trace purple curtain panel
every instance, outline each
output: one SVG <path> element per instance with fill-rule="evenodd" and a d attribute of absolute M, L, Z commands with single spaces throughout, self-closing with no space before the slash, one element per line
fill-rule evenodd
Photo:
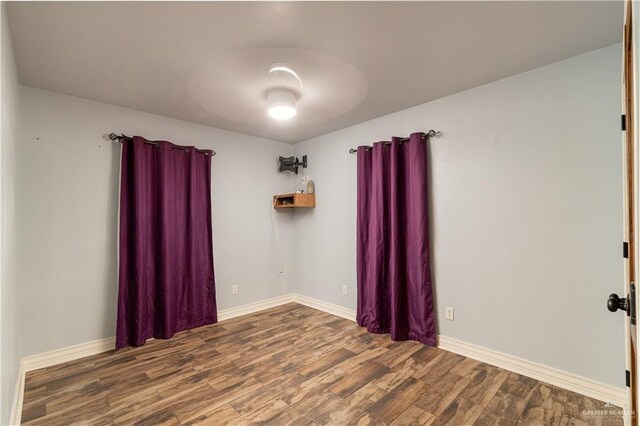
<path fill-rule="evenodd" d="M 180 147 L 165 141 L 150 142 L 141 137 L 123 140 L 121 168 L 119 274 L 119 282 L 116 348 L 143 345 L 149 337 L 166 339 L 181 331 L 217 322 L 213 260 L 211 208 L 211 151 L 198 150 L 193 147 Z"/>
<path fill-rule="evenodd" d="M 428 219 L 427 158 L 426 135 L 414 132 L 406 142 L 400 142 L 400 138 L 393 138 L 390 144 L 377 143 L 371 148 L 359 147 L 357 153 L 357 281 L 358 288 L 357 323 L 373 333 L 390 333 L 393 340 L 415 340 L 432 346 L 436 345 L 431 278 Z"/>

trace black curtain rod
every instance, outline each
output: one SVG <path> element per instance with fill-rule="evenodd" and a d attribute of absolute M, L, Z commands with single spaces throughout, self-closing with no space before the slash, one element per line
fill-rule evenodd
<path fill-rule="evenodd" d="M 124 141 L 122 140 L 130 139 L 132 139 L 128 137 L 123 135 L 118 135 L 115 133 L 110 133 L 108 136 L 110 140 L 115 141 L 121 143 Z M 200 152 L 206 154 L 204 155 L 208 155 L 208 154 L 207 150 L 202 150 L 195 148 L 196 152 Z M 145 143 L 152 145 L 158 146 L 159 144 L 155 142 L 147 141 Z M 211 149 L 212 154 L 210 155 L 214 156 L 216 155 L 216 151 L 212 150 Z M 177 146 L 172 147 L 175 149 L 183 149 L 182 147 Z M 189 149 L 184 149 L 186 151 Z"/>
<path fill-rule="evenodd" d="M 423 134 L 429 138 L 434 137 L 440 137 L 442 133 L 440 132 L 442 131 L 436 131 L 432 129 L 431 129 L 427 132 Z M 353 154 L 357 152 L 357 148 L 352 148 L 349 150 L 349 154 Z M 404 138 L 399 140 L 401 141 L 399 142 L 405 142 L 409 140 L 411 138 Z M 383 146 L 390 145 L 390 142 L 383 142 Z M 369 149 L 372 147 L 368 146 L 365 146 L 365 149 Z"/>

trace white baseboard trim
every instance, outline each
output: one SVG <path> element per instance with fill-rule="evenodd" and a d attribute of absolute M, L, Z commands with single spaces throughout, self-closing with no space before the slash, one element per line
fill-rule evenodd
<path fill-rule="evenodd" d="M 20 366 L 18 373 L 18 375 L 14 392 L 14 396 L 9 420 L 9 426 L 19 426 L 21 422 L 22 409 L 23 405 L 24 392 L 25 380 L 25 372 Z"/>
<path fill-rule="evenodd" d="M 356 321 L 356 314 L 355 310 L 351 309 L 345 308 L 341 306 L 326 302 L 306 296 L 297 294 L 293 294 L 293 301 L 300 304 L 320 310 L 349 320 Z"/>
<path fill-rule="evenodd" d="M 27 372 L 75 360 L 109 351 L 115 349 L 115 336 L 101 339 L 75 345 L 22 358 L 22 365 L 23 371 Z"/>
<path fill-rule="evenodd" d="M 445 336 L 438 336 L 438 347 L 461 355 L 578 393 L 625 408 L 628 406 L 626 389 L 615 387 L 550 367 Z M 22 400 L 24 392 L 24 382 L 26 372 L 55 365 L 112 350 L 115 346 L 115 337 L 110 337 L 23 358 L 11 414 L 12 424 L 19 424 L 22 408 Z M 299 294 L 289 294 L 236 307 L 220 310 L 217 317 L 220 322 L 237 317 L 261 311 L 288 303 L 295 302 L 355 322 L 356 314 L 354 310 Z"/>
<path fill-rule="evenodd" d="M 294 302 L 294 295 L 290 294 L 285 295 L 265 300 L 243 305 L 236 307 L 224 309 L 218 312 L 218 321 L 222 322 L 223 321 L 237 317 L 261 311 L 288 303 Z"/>
<path fill-rule="evenodd" d="M 626 388 L 619 388 L 567 372 L 483 347 L 444 336 L 438 336 L 438 348 L 452 352 L 525 376 L 605 402 L 609 402 L 623 408 L 628 407 Z"/>

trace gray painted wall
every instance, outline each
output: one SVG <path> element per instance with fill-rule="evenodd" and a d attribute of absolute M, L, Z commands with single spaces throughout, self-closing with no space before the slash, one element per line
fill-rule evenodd
<path fill-rule="evenodd" d="M 141 135 L 149 139 L 163 139 L 182 144 L 215 149 L 212 171 L 214 254 L 218 307 L 224 309 L 291 293 L 291 286 L 285 274 L 280 274 L 278 255 L 271 219 L 271 196 L 292 183 L 291 175 L 277 173 L 277 155 L 292 156 L 293 146 L 194 124 L 33 88 L 21 87 L 21 100 L 23 119 L 19 173 L 21 194 L 20 225 L 21 238 L 20 264 L 23 299 L 20 320 L 24 335 L 23 351 L 25 356 L 115 335 L 117 287 L 117 233 L 119 145 L 102 139 L 102 135 L 112 132 Z M 291 263 L 293 244 L 293 227 L 291 214 L 276 214 L 287 264 Z M 237 296 L 230 293 L 234 283 L 239 287 Z"/>
<path fill-rule="evenodd" d="M 604 306 L 609 293 L 623 290 L 621 246 L 623 228 L 620 114 L 621 110 L 621 45 L 608 47 L 296 144 L 295 155 L 309 155 L 308 173 L 316 182 L 317 206 L 312 210 L 295 213 L 296 255 L 294 281 L 298 293 L 349 308 L 356 308 L 355 236 L 356 158 L 347 152 L 349 148 L 432 128 L 441 130 L 444 137 L 430 141 L 431 217 L 432 248 L 438 332 L 444 335 L 620 387 L 624 385 L 623 315 L 611 315 Z M 455 307 L 455 322 L 444 320 L 445 305 Z M 349 286 L 349 296 L 342 295 L 342 285 Z"/>
<path fill-rule="evenodd" d="M 16 259 L 17 245 L 16 223 L 17 193 L 16 188 L 18 135 L 19 131 L 19 84 L 7 19 L 6 4 L 2 1 L 1 10 L 1 100 L 0 114 L 2 118 L 2 125 L 0 155 L 0 311 L 0 424 L 8 424 L 17 377 L 20 355 L 19 345 L 20 334 L 18 328 L 19 291 Z"/>

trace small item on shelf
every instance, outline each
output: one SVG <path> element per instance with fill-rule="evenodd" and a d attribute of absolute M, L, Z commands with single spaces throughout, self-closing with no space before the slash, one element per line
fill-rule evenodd
<path fill-rule="evenodd" d="M 300 193 L 296 192 L 296 193 L 281 194 L 273 196 L 273 207 L 276 209 L 306 208 L 311 208 L 315 207 L 315 194 L 310 194 Z"/>
<path fill-rule="evenodd" d="M 308 194 L 312 194 L 315 192 L 314 183 L 312 180 L 309 180 L 307 184 L 307 192 Z"/>
<path fill-rule="evenodd" d="M 298 190 L 297 193 L 301 194 L 302 192 L 303 194 L 303 190 Z"/>

